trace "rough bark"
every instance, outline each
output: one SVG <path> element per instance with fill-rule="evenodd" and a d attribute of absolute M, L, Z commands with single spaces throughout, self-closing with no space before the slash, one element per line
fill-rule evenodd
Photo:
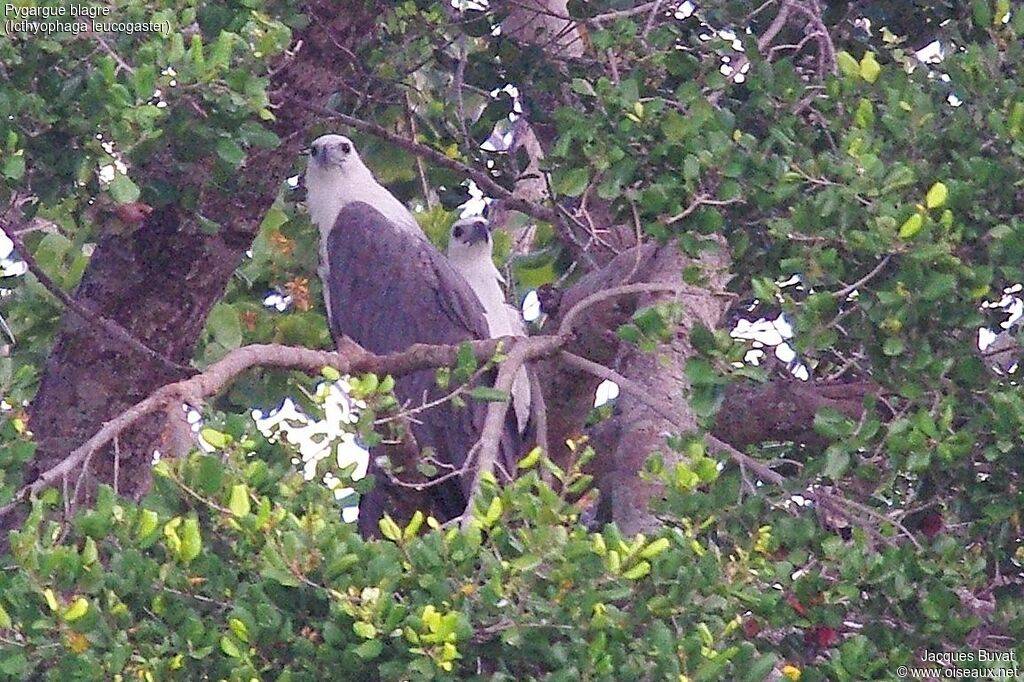
<path fill-rule="evenodd" d="M 698 323 L 710 328 L 717 327 L 727 308 L 727 301 L 711 292 L 722 290 L 728 278 L 729 258 L 724 248 L 705 253 L 698 262 L 703 267 L 708 294 L 703 297 L 688 296 L 676 299 L 684 311 L 672 339 L 652 352 L 645 352 L 634 346 L 621 344 L 615 362 L 615 369 L 626 378 L 641 383 L 648 391 L 648 397 L 670 407 L 677 418 L 673 424 L 636 395 L 624 391 L 619 398 L 614 419 L 619 422 L 618 441 L 612 454 L 613 470 L 601 486 L 602 491 L 610 491 L 612 517 L 626 533 L 652 530 L 659 521 L 648 511 L 648 501 L 661 494 L 661 484 L 640 477 L 645 462 L 652 453 L 661 453 L 668 467 L 677 457 L 666 448 L 666 435 L 684 430 L 697 430 L 697 419 L 686 397 L 688 383 L 685 373 L 685 362 L 696 353 L 690 340 L 690 332 Z M 644 280 L 654 282 L 680 282 L 683 269 L 693 261 L 671 245 L 659 250 L 646 269 Z M 642 306 L 665 300 L 666 296 L 646 296 L 638 302 Z"/>

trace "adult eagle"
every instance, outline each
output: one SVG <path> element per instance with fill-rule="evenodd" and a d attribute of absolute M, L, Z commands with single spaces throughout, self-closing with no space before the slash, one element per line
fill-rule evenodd
<path fill-rule="evenodd" d="M 374 179 L 348 138 L 328 134 L 313 142 L 306 174 L 307 206 L 321 234 L 321 275 L 331 332 L 336 346 L 345 335 L 375 354 L 398 352 L 416 343 L 455 345 L 469 340 L 489 338 L 484 310 L 467 283 L 423 235 L 404 206 Z M 439 464 L 439 477 L 463 466 L 465 458 L 480 437 L 487 404 L 471 401 L 461 408 L 446 401 L 416 414 L 409 425 L 413 443 L 407 438 L 398 446 L 378 446 L 371 450 L 369 471 L 375 474 L 376 487 L 361 500 L 358 526 L 362 535 L 376 534 L 378 520 L 385 512 L 403 520 L 419 508 L 444 522 L 462 514 L 466 506 L 473 474 L 451 478 L 421 490 L 392 481 L 382 470 L 380 458 L 388 455 L 400 481 L 424 482 L 415 465 L 428 454 Z M 396 379 L 395 394 L 400 403 L 415 406 L 441 398 L 446 392 L 436 385 L 434 370 L 421 370 Z M 522 446 L 513 419 L 508 420 L 501 444 L 500 463 L 510 472 Z"/>

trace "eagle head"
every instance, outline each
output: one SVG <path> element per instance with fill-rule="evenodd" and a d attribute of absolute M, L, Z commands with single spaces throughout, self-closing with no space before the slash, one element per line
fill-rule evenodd
<path fill-rule="evenodd" d="M 316 139 L 310 147 L 309 152 L 310 170 L 317 169 L 323 170 L 336 169 L 344 171 L 347 165 L 353 162 L 362 165 L 351 139 L 343 136 L 334 134 L 327 134 Z"/>
<path fill-rule="evenodd" d="M 490 226 L 487 220 L 480 216 L 459 219 L 451 227 L 448 248 L 449 257 L 466 256 L 477 253 L 484 254 L 489 257 L 492 249 Z"/>

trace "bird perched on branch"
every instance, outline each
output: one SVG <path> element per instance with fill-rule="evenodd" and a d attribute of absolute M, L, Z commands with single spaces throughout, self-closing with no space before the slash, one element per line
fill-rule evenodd
<path fill-rule="evenodd" d="M 320 268 L 330 329 L 337 346 L 346 336 L 371 352 L 383 354 L 404 350 L 416 343 L 455 345 L 469 340 L 489 338 L 486 314 L 474 293 L 448 260 L 426 239 L 405 207 L 373 178 L 348 138 L 327 134 L 312 144 L 306 175 L 307 207 L 321 235 Z M 416 468 L 429 455 L 441 475 L 460 471 L 481 434 L 487 403 L 471 401 L 461 408 L 443 398 L 446 392 L 436 385 L 434 370 L 420 370 L 396 379 L 395 394 L 400 403 L 414 407 L 439 400 L 438 404 L 415 414 L 400 446 L 377 446 L 370 452 L 370 472 L 376 474 L 377 485 L 360 502 L 359 529 L 365 535 L 377 534 L 377 522 L 384 512 L 402 520 L 419 508 L 444 521 L 464 513 L 474 470 L 419 490 L 402 482 L 425 483 L 425 478 Z M 514 428 L 506 428 L 501 440 L 499 462 L 510 472 L 521 450 L 520 439 Z M 390 473 L 381 458 L 390 457 Z"/>
<path fill-rule="evenodd" d="M 478 216 L 458 220 L 451 227 L 447 251 L 448 259 L 467 282 L 484 308 L 490 339 L 506 336 L 528 336 L 525 323 L 518 309 L 507 304 L 503 288 L 504 280 L 493 261 L 493 243 L 490 224 L 484 217 Z M 525 432 L 530 414 L 531 399 L 529 378 L 525 367 L 516 374 L 512 389 L 512 406 L 515 413 L 518 429 L 521 434 Z"/>

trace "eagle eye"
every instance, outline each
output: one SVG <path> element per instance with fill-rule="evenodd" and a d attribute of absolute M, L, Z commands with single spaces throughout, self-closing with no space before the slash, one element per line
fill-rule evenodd
<path fill-rule="evenodd" d="M 455 228 L 453 233 L 454 237 L 459 238 L 463 237 L 463 227 L 459 226 Z"/>
<path fill-rule="evenodd" d="M 340 146 L 343 153 L 347 154 L 350 153 L 351 149 L 351 145 L 347 142 L 343 142 Z"/>

